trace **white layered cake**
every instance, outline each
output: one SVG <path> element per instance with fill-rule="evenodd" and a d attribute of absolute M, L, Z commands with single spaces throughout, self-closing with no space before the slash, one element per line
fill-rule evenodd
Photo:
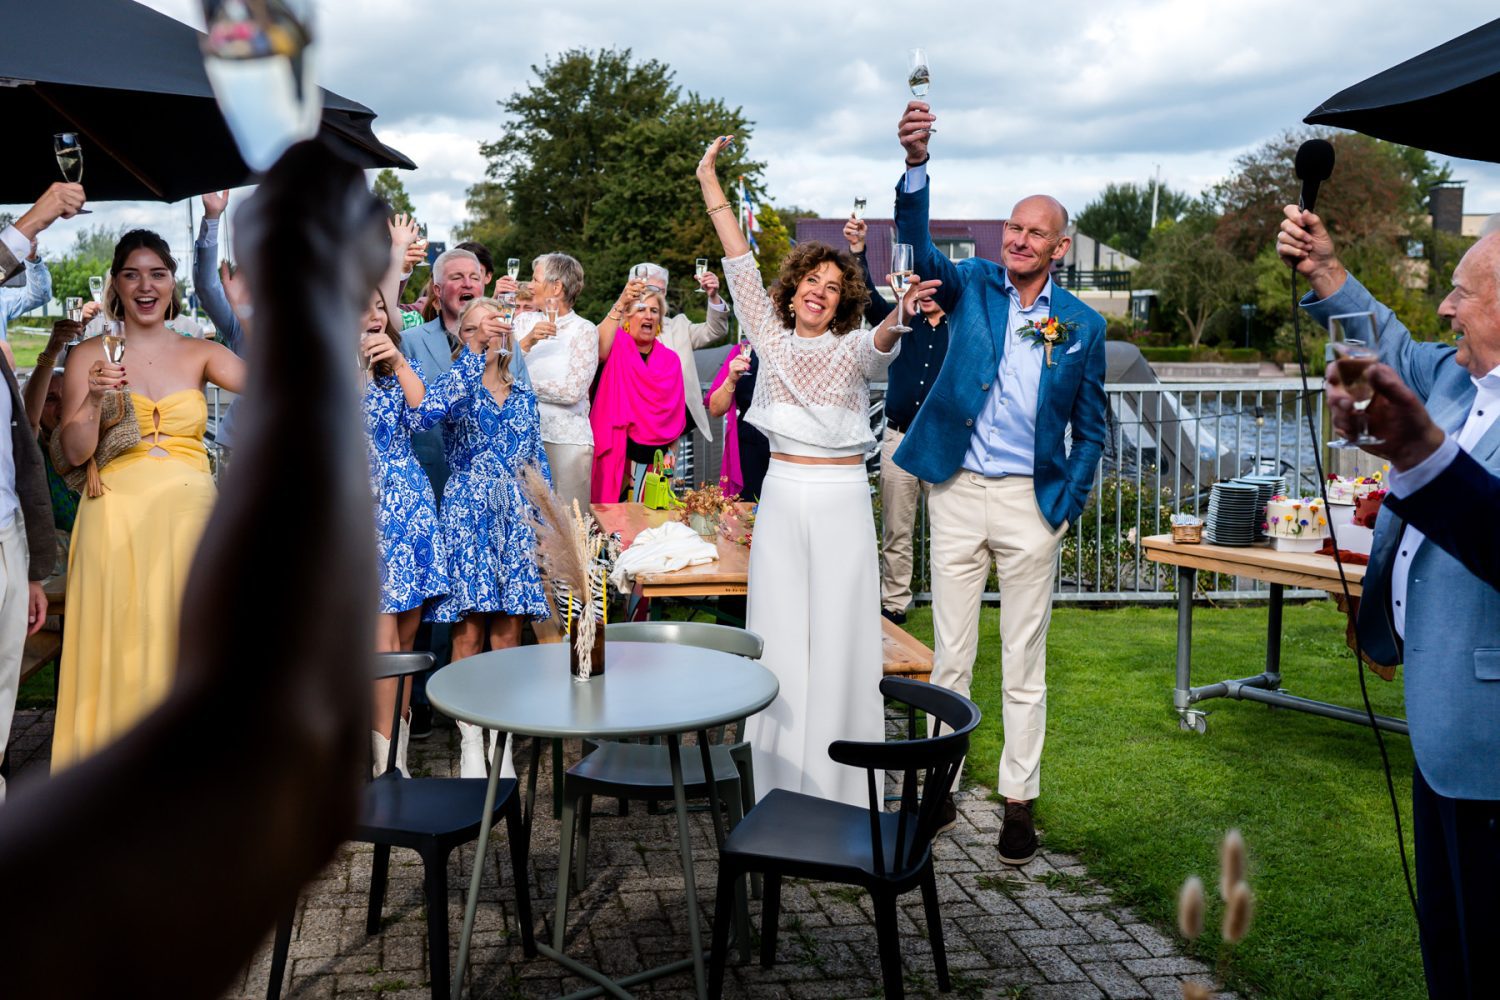
<path fill-rule="evenodd" d="M 1267 503 L 1265 530 L 1274 547 L 1281 550 L 1304 551 L 1316 551 L 1322 547 L 1323 539 L 1329 536 L 1328 522 L 1321 497 L 1304 497 L 1275 496 Z"/>
<path fill-rule="evenodd" d="M 1346 477 L 1330 474 L 1326 486 L 1326 492 L 1329 503 L 1335 505 L 1353 506 L 1362 498 L 1383 488 L 1380 475 L 1360 477 Z"/>

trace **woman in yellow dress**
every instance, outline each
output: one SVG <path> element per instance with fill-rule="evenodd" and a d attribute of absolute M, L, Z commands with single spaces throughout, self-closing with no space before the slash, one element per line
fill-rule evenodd
<path fill-rule="evenodd" d="M 126 350 L 113 364 L 106 355 L 107 334 L 82 341 L 68 356 L 63 382 L 61 447 L 68 466 L 84 465 L 98 446 L 100 407 L 107 391 L 129 391 L 141 432 L 140 444 L 101 467 L 102 496 L 81 498 L 71 546 L 52 763 L 54 771 L 88 757 L 113 742 L 165 699 L 171 684 L 176 656 L 180 603 L 187 575 L 216 494 L 203 439 L 208 411 L 203 389 L 208 380 L 237 393 L 242 389 L 245 364 L 222 344 L 182 337 L 165 325 L 177 313 L 176 265 L 163 238 L 144 229 L 125 233 L 115 248 L 106 306 L 110 320 L 121 321 Z"/>

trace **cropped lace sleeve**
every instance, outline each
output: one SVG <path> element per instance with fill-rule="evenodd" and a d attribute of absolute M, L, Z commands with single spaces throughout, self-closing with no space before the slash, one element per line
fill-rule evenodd
<path fill-rule="evenodd" d="M 594 329 L 591 325 L 588 329 L 575 329 L 572 333 L 566 370 L 562 377 L 550 379 L 532 378 L 532 386 L 538 400 L 563 405 L 571 405 L 585 398 L 598 365 L 598 339 Z"/>
<path fill-rule="evenodd" d="M 747 252 L 741 256 L 722 259 L 736 312 L 753 347 L 760 351 L 764 342 L 780 331 L 781 325 L 776 316 L 773 302 L 766 290 L 753 254 Z"/>
<path fill-rule="evenodd" d="M 874 343 L 874 327 L 850 332 L 848 336 L 856 339 L 852 345 L 857 361 L 867 380 L 872 381 L 879 381 L 885 377 L 888 367 L 901 351 L 901 340 L 898 339 L 889 352 L 881 352 Z"/>
<path fill-rule="evenodd" d="M 428 430 L 449 414 L 455 404 L 471 395 L 479 384 L 484 371 L 485 357 L 465 349 L 446 373 L 427 384 L 427 390 L 420 406 L 407 408 L 405 416 L 406 425 L 413 434 Z M 422 373 L 416 362 L 412 361 L 413 370 L 421 377 Z"/>

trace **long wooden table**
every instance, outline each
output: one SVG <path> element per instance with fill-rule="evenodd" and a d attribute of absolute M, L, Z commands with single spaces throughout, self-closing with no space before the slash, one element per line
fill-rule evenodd
<path fill-rule="evenodd" d="M 1182 729 L 1206 732 L 1206 714 L 1192 707 L 1205 700 L 1224 697 L 1254 701 L 1361 725 L 1369 725 L 1369 716 L 1360 710 L 1290 695 L 1281 690 L 1280 655 L 1284 588 L 1317 589 L 1342 596 L 1344 589 L 1337 562 L 1329 555 L 1278 551 L 1261 544 L 1239 548 L 1208 543 L 1186 544 L 1174 543 L 1169 534 L 1145 537 L 1142 543 L 1147 559 L 1177 567 L 1178 625 L 1174 703 Z M 1268 581 L 1270 585 L 1265 668 L 1261 674 L 1197 687 L 1191 685 L 1193 595 L 1199 570 Z M 1360 597 L 1366 566 L 1347 563 L 1342 568 L 1350 597 Z M 1406 721 L 1385 716 L 1374 717 L 1379 728 L 1406 734 Z"/>
<path fill-rule="evenodd" d="M 749 547 L 741 542 L 745 537 L 750 504 L 740 504 L 738 514 L 728 519 L 717 539 L 719 561 L 665 573 L 641 574 L 635 582 L 635 591 L 642 597 L 689 599 L 717 596 L 745 595 L 747 591 Z M 882 616 L 882 640 L 884 673 L 929 680 L 932 667 L 932 651 L 914 637 Z M 675 512 L 648 509 L 637 503 L 592 504 L 593 513 L 606 533 L 619 532 L 627 548 L 641 531 L 679 517 Z"/>

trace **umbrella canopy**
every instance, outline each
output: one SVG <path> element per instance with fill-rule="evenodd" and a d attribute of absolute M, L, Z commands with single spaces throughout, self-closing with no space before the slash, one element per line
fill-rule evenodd
<path fill-rule="evenodd" d="M 84 156 L 83 182 L 90 200 L 176 200 L 249 182 L 253 174 L 241 157 L 220 112 L 204 70 L 197 30 L 130 0 L 37 0 L 7 7 L 4 32 L 0 32 L 0 124 L 5 134 L 5 170 L 0 177 L 0 203 L 27 203 L 61 176 L 52 148 L 52 134 L 67 130 L 79 132 Z M 377 140 L 370 127 L 376 113 L 358 103 L 325 90 L 321 139 L 342 156 L 360 167 L 415 167 L 407 157 Z"/>
<path fill-rule="evenodd" d="M 1309 124 L 1336 126 L 1441 154 L 1483 161 L 1500 162 L 1500 134 L 1484 124 L 1487 108 L 1493 108 L 1500 99 L 1500 20 L 1493 21 L 1369 78 L 1329 98 L 1304 119 Z"/>

